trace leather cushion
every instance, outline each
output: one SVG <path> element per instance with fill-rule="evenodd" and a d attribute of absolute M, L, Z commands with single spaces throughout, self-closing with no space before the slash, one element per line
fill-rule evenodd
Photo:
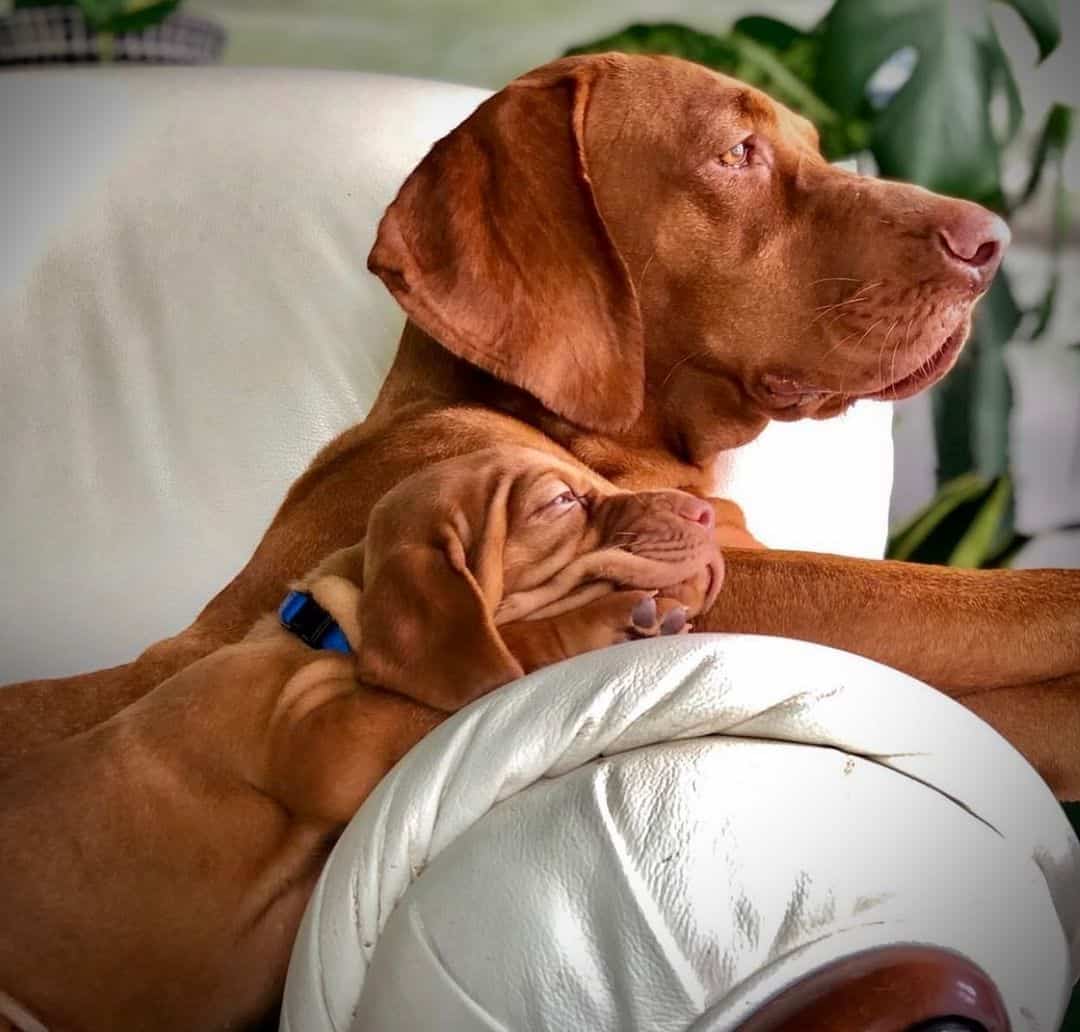
<path fill-rule="evenodd" d="M 613 647 L 542 670 L 475 703 L 439 727 L 398 764 L 362 807 L 333 851 L 309 906 L 292 956 L 282 1026 L 284 1032 L 496 1029 L 725 1030 L 794 980 L 839 956 L 889 942 L 924 942 L 955 950 L 981 966 L 1000 987 L 1016 1030 L 1056 1029 L 1080 960 L 1080 845 L 1047 787 L 1010 744 L 960 705 L 903 674 L 848 653 L 796 641 L 754 636 L 696 635 Z"/>

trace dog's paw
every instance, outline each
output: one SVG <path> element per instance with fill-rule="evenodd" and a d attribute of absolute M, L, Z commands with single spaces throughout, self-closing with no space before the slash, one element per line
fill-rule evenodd
<path fill-rule="evenodd" d="M 678 600 L 657 595 L 653 592 L 626 592 L 627 595 L 639 595 L 639 599 L 626 601 L 630 607 L 627 631 L 630 640 L 660 636 L 667 636 L 688 633 L 691 629 L 687 608 Z"/>
<path fill-rule="evenodd" d="M 569 633 L 571 622 L 577 637 L 584 635 L 588 640 L 588 648 L 597 648 L 634 640 L 687 633 L 691 629 L 687 608 L 680 600 L 659 596 L 657 591 L 641 590 L 621 590 L 608 595 L 564 616 L 563 630 Z"/>

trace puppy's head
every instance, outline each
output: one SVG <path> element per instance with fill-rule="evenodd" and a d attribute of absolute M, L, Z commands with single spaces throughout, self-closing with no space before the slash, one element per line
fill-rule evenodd
<path fill-rule="evenodd" d="M 627 493 L 619 491 L 581 466 L 532 449 L 506 446 L 492 448 L 436 464 L 402 481 L 373 507 L 364 544 L 332 555 L 306 580 L 315 596 L 336 617 L 357 650 L 361 678 L 448 712 L 523 673 L 496 629 L 501 622 L 562 612 L 617 587 L 658 589 L 679 598 L 694 613 L 712 602 L 720 586 L 723 570 L 715 543 L 711 506 L 682 492 Z M 339 616 L 351 603 L 353 615 Z"/>
<path fill-rule="evenodd" d="M 825 162 L 812 124 L 755 89 L 695 64 L 671 58 L 607 54 L 559 60 L 514 80 L 435 146 L 408 179 L 384 217 L 369 262 L 414 322 L 450 351 L 527 392 L 565 421 L 610 435 L 627 430 L 647 408 L 693 463 L 755 436 L 768 420 L 834 416 L 858 398 L 898 398 L 924 388 L 949 371 L 968 333 L 973 303 L 987 290 L 1009 238 L 1003 221 L 976 205 L 905 185 L 856 176 Z"/>

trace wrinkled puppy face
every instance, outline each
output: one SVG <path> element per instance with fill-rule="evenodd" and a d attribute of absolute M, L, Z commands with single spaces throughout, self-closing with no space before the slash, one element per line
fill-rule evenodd
<path fill-rule="evenodd" d="M 565 610 L 615 588 L 655 589 L 684 603 L 692 616 L 713 603 L 721 585 L 724 567 L 715 540 L 713 508 L 707 502 L 680 491 L 622 492 L 585 470 L 537 453 L 518 474 L 508 498 L 507 531 L 503 554 L 503 599 L 495 620 L 545 615 Z"/>
<path fill-rule="evenodd" d="M 970 328 L 972 306 L 988 287 L 1010 237 L 1003 221 L 975 204 L 934 195 L 916 187 L 866 178 L 832 167 L 821 156 L 812 124 L 742 83 L 689 63 L 668 59 L 617 59 L 593 78 L 584 131 L 585 152 L 598 207 L 639 291 L 650 383 L 663 385 L 671 413 L 695 405 L 703 378 L 728 381 L 724 410 L 742 408 L 744 418 L 832 417 L 858 397 L 894 399 L 912 395 L 944 375 L 955 361 Z"/>
<path fill-rule="evenodd" d="M 357 619 L 350 624 L 360 679 L 449 712 L 524 672 L 497 629 L 501 623 L 571 610 L 616 588 L 659 589 L 681 601 L 692 614 L 711 603 L 720 587 L 722 568 L 716 544 L 711 505 L 678 492 L 631 495 L 620 492 L 582 466 L 521 446 L 497 446 L 434 464 L 402 480 L 373 507 L 363 545 L 325 562 L 316 573 L 315 588 L 360 572 Z"/>
<path fill-rule="evenodd" d="M 385 557 L 409 548 L 435 547 L 449 556 L 451 565 L 473 579 L 496 623 L 569 609 L 617 588 L 655 589 L 682 601 L 693 615 L 712 603 L 722 584 L 723 567 L 716 541 L 712 506 L 681 491 L 622 492 L 584 467 L 526 447 L 498 446 L 435 464 L 398 485 L 372 511 L 366 540 L 365 585 L 372 582 Z"/>

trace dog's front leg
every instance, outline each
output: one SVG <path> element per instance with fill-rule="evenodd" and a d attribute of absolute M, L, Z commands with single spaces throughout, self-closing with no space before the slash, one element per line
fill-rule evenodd
<path fill-rule="evenodd" d="M 1027 756 L 1062 797 L 1080 797 L 1080 570 L 968 570 L 880 560 L 861 560 L 824 554 L 728 549 L 725 553 L 726 580 L 715 605 L 695 620 L 695 630 L 769 634 L 821 643 L 866 656 L 907 673 L 945 692 L 984 717 Z"/>

